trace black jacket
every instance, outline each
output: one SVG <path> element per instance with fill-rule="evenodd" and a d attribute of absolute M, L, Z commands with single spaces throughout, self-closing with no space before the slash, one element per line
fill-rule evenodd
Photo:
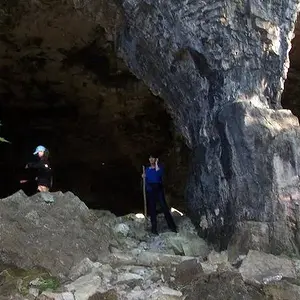
<path fill-rule="evenodd" d="M 36 169 L 37 173 L 36 177 L 37 183 L 38 185 L 42 185 L 47 187 L 50 188 L 52 187 L 52 170 L 49 162 L 48 159 L 40 158 L 39 157 L 38 161 L 29 163 L 27 164 L 28 168 Z"/>

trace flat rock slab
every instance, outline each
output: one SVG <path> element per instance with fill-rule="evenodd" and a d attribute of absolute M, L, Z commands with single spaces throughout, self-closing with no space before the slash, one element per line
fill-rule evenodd
<path fill-rule="evenodd" d="M 297 277 L 295 266 L 293 261 L 289 259 L 275 256 L 271 254 L 266 254 L 266 253 L 253 250 L 250 250 L 239 269 L 240 272 L 244 280 L 256 283 L 266 283 L 279 280 L 284 277 L 295 278 Z"/>
<path fill-rule="evenodd" d="M 243 280 L 241 275 L 235 272 L 222 272 L 208 275 L 204 275 L 193 281 L 183 289 L 184 299 L 187 300 L 228 300 L 265 300 L 264 293 L 258 288 L 245 283 Z"/>
<path fill-rule="evenodd" d="M 267 297 L 270 297 L 266 299 L 277 299 L 282 300 L 286 299 L 291 300 L 299 300 L 300 298 L 300 287 L 296 285 L 291 284 L 285 281 L 283 281 L 279 282 L 273 283 L 264 287 L 264 291 Z"/>
<path fill-rule="evenodd" d="M 44 292 L 36 299 L 39 300 L 75 300 L 74 295 L 72 293 L 68 292 L 60 293 Z"/>

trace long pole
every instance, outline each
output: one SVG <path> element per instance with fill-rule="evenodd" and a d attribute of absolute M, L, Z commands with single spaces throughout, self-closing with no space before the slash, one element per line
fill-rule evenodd
<path fill-rule="evenodd" d="M 147 206 L 146 191 L 146 177 L 145 166 L 142 166 L 143 178 L 143 192 L 144 208 L 144 213 L 145 219 L 147 222 Z"/>

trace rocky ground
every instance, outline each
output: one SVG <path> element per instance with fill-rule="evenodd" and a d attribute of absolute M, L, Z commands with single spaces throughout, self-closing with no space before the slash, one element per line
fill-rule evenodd
<path fill-rule="evenodd" d="M 88 209 L 82 201 L 71 193 L 53 193 L 54 203 L 47 203 L 40 193 L 28 198 L 22 191 L 0 201 L 0 224 L 1 228 L 0 241 L 0 300 L 8 299 L 23 300 L 142 300 L 146 299 L 159 300 L 192 299 L 269 300 L 300 299 L 300 260 L 268 254 L 251 249 L 247 255 L 241 255 L 234 261 L 229 261 L 227 251 L 217 253 L 203 239 L 199 238 L 189 218 L 174 211 L 173 215 L 178 226 L 178 233 L 169 232 L 161 214 L 159 218 L 159 235 L 154 235 L 149 232 L 147 223 L 142 215 L 134 214 L 118 217 L 107 211 L 93 211 Z"/>

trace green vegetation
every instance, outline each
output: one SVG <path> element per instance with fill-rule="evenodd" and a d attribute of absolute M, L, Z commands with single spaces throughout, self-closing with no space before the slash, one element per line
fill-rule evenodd
<path fill-rule="evenodd" d="M 38 289 L 40 293 L 46 290 L 54 291 L 58 289 L 60 285 L 59 280 L 51 275 L 48 271 L 42 268 L 34 268 L 27 270 L 19 269 L 21 268 L 12 267 L 2 268 L 2 272 L 0 274 L 0 295 L 9 296 L 14 294 L 19 293 L 25 296 L 27 295 L 29 290 L 30 286 L 34 287 Z"/>
<path fill-rule="evenodd" d="M 58 279 L 54 277 L 49 277 L 45 279 L 40 279 L 37 285 L 35 286 L 42 292 L 46 290 L 51 290 L 53 291 L 57 289 L 60 285 L 60 283 Z"/>
<path fill-rule="evenodd" d="M 4 139 L 5 138 L 0 137 L 0 142 L 5 142 L 9 143 L 10 142 Z"/>
<path fill-rule="evenodd" d="M 11 143 L 2 137 L 0 137 L 0 142 L 2 142 Z M 2 126 L 1 122 L 0 121 L 0 126 Z"/>

